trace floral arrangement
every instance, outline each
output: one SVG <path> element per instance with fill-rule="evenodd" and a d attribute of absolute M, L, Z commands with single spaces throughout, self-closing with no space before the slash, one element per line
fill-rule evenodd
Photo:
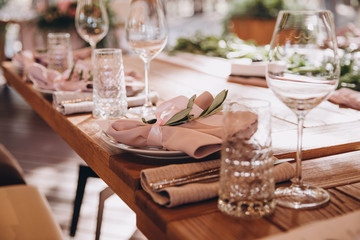
<path fill-rule="evenodd" d="M 39 13 L 38 26 L 41 28 L 50 28 L 54 29 L 59 28 L 65 28 L 69 26 L 74 25 L 74 21 L 76 10 L 77 2 L 72 0 L 61 0 L 55 5 L 50 6 L 46 8 L 46 6 L 44 5 L 39 5 L 37 9 L 38 13 Z"/>
<path fill-rule="evenodd" d="M 37 10 L 39 16 L 38 21 L 38 25 L 40 28 L 57 29 L 62 29 L 70 27 L 75 25 L 75 17 L 77 4 L 77 0 L 58 0 L 57 4 L 46 7 L 45 5 L 38 5 Z M 110 0 L 103 0 L 105 7 L 106 7 L 109 19 L 110 28 L 113 26 L 115 15 L 111 10 L 109 6 Z"/>

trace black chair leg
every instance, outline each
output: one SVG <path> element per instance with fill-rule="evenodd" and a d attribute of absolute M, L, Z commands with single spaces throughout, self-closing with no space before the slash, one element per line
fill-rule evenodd
<path fill-rule="evenodd" d="M 79 172 L 77 188 L 76 195 L 74 203 L 73 213 L 71 225 L 70 230 L 70 236 L 75 236 L 76 231 L 78 223 L 81 206 L 84 194 L 86 182 L 88 177 L 98 177 L 96 173 L 89 167 L 88 166 L 80 165 L 79 168 Z"/>

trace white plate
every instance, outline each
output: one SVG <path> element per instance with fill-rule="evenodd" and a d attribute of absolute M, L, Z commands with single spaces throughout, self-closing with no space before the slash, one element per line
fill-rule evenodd
<path fill-rule="evenodd" d="M 135 147 L 126 145 L 116 141 L 106 134 L 106 133 L 102 132 L 101 136 L 104 141 L 108 144 L 115 147 L 125 151 L 131 152 L 144 157 L 162 159 L 180 159 L 191 158 L 188 155 L 180 151 L 173 151 L 161 149 L 153 147 L 143 148 Z"/>
<path fill-rule="evenodd" d="M 127 97 L 128 105 L 128 107 L 135 107 L 140 106 L 143 104 L 144 104 L 145 99 L 145 95 L 141 92 L 131 97 Z M 39 88 L 33 84 L 33 88 L 37 91 L 41 93 L 45 96 L 52 96 L 52 94 L 59 91 L 50 90 L 44 89 Z M 158 101 L 159 97 L 158 93 L 154 91 L 151 91 L 150 94 L 150 98 L 154 104 Z M 63 90 L 62 92 L 64 92 Z"/>

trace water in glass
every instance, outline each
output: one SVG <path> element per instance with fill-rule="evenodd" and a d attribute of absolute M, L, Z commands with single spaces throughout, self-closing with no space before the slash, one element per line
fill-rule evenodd
<path fill-rule="evenodd" d="M 340 71 L 339 60 L 337 49 L 337 44 L 335 34 L 334 24 L 331 12 L 325 10 L 313 11 L 281 11 L 279 14 L 270 46 L 269 57 L 269 63 L 267 67 L 266 76 L 267 82 L 270 88 L 281 101 L 285 104 L 296 114 L 298 127 L 296 159 L 296 175 L 291 186 L 277 188 L 275 192 L 277 203 L 282 206 L 298 209 L 301 208 L 310 208 L 322 206 L 329 201 L 330 197 L 329 193 L 325 190 L 321 188 L 307 185 L 303 183 L 302 172 L 302 140 L 304 120 L 307 113 L 318 105 L 328 97 L 337 88 Z"/>
<path fill-rule="evenodd" d="M 127 105 L 124 72 L 122 57 L 122 53 L 120 49 L 96 49 L 94 52 L 94 75 L 93 98 L 94 106 L 93 113 L 94 117 L 105 118 L 118 118 L 124 116 L 127 111 Z"/>
<path fill-rule="evenodd" d="M 235 102 L 226 103 L 224 109 L 224 128 L 223 141 L 221 155 L 221 165 L 219 195 L 218 206 L 221 211 L 233 216 L 245 218 L 258 218 L 272 213 L 275 207 L 274 192 L 275 186 L 273 172 L 273 164 L 271 142 L 271 116 L 268 102 L 257 100 L 248 100 L 242 99 Z"/>

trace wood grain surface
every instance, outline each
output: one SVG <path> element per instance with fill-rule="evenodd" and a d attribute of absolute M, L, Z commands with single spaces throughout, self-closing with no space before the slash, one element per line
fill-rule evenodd
<path fill-rule="evenodd" d="M 34 90 L 30 84 L 24 82 L 11 67 L 11 63 L 3 63 L 4 73 L 8 82 L 34 109 L 87 163 L 116 193 L 137 215 L 137 226 L 150 239 L 253 239 L 285 231 L 310 222 L 333 217 L 359 209 L 360 155 L 360 116 L 359 112 L 351 109 L 343 109 L 326 101 L 309 114 L 305 124 L 304 137 L 304 153 L 303 174 L 305 182 L 327 188 L 331 195 L 331 202 L 323 208 L 312 210 L 294 210 L 278 207 L 271 217 L 250 221 L 233 218 L 219 212 L 215 199 L 168 209 L 156 205 L 141 188 L 139 182 L 139 174 L 142 169 L 174 163 L 174 160 L 162 160 L 145 158 L 108 146 L 101 138 L 101 132 L 91 114 L 63 116 L 53 108 L 50 101 Z M 223 89 L 229 89 L 229 98 L 246 97 L 264 99 L 271 102 L 273 116 L 272 127 L 273 150 L 276 156 L 283 157 L 294 156 L 296 141 L 296 120 L 293 113 L 276 98 L 269 89 L 229 82 L 227 78 L 217 77 L 167 63 L 154 60 L 151 65 L 150 78 L 150 87 L 159 93 L 162 102 L 180 94 L 188 96 L 208 91 L 215 95 Z M 125 70 L 134 70 L 143 75 L 143 64 L 140 59 L 124 56 Z"/>

